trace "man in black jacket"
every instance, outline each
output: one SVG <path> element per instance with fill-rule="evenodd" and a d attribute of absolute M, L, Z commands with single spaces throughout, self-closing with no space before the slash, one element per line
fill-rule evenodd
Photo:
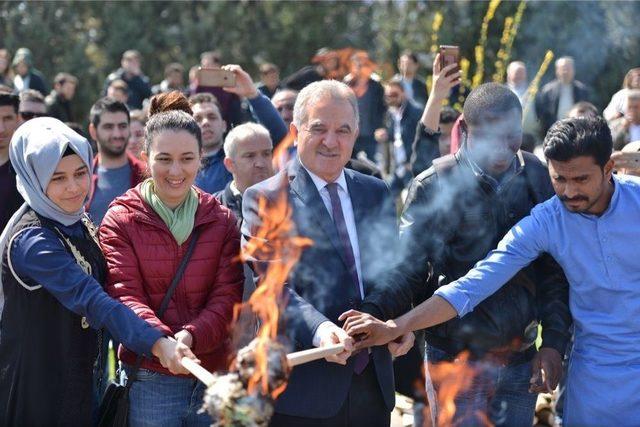
<path fill-rule="evenodd" d="M 522 136 L 521 122 L 522 110 L 517 97 L 506 86 L 490 83 L 479 86 L 467 97 L 463 114 L 464 143 L 459 153 L 434 161 L 434 166 L 417 176 L 411 185 L 402 217 L 402 241 L 407 261 L 394 273 L 387 291 L 370 297 L 367 301 L 380 307 L 385 316 L 395 317 L 409 298 L 415 304 L 431 296 L 437 288 L 464 275 L 496 245 L 503 235 L 535 206 L 554 194 L 546 168 L 535 156 L 520 151 Z M 483 412 L 496 425 L 524 426 L 532 424 L 536 395 L 529 392 L 530 378 L 537 378 L 543 368 L 548 375 L 560 370 L 562 356 L 570 336 L 569 329 L 571 321 L 568 305 L 568 284 L 560 267 L 547 255 L 519 272 L 501 291 L 485 301 L 472 313 L 426 331 L 428 362 L 452 361 L 461 350 L 470 350 L 473 358 L 499 362 L 488 369 L 486 363 L 474 364 L 478 370 L 473 385 L 456 398 L 456 416 L 462 425 L 477 423 L 477 412 Z M 542 345 L 538 353 L 534 347 L 539 319 L 542 324 Z M 383 312 L 391 300 L 399 304 L 394 313 Z M 532 391 L 542 391 L 542 385 L 534 385 Z"/>
<path fill-rule="evenodd" d="M 47 107 L 47 112 L 49 116 L 54 117 L 64 122 L 75 122 L 71 105 L 71 101 L 74 97 L 78 81 L 76 77 L 68 73 L 58 73 L 54 79 L 54 88 L 45 100 Z"/>
<path fill-rule="evenodd" d="M 108 86 L 115 80 L 123 80 L 127 85 L 129 93 L 128 94 L 127 106 L 132 110 L 137 109 L 141 109 L 143 101 L 151 96 L 151 88 L 148 77 L 142 73 L 141 66 L 141 54 L 136 50 L 128 50 L 123 53 L 121 61 L 121 67 L 110 74 L 104 82 L 103 93 L 105 96 Z"/>
<path fill-rule="evenodd" d="M 548 83 L 542 88 L 535 101 L 535 105 L 536 113 L 540 121 L 542 136 L 543 137 L 551 126 L 558 120 L 565 118 L 569 110 L 577 103 L 583 101 L 589 101 L 589 91 L 586 85 L 575 79 L 575 71 L 573 57 L 560 57 L 555 63 L 555 67 L 556 79 Z"/>

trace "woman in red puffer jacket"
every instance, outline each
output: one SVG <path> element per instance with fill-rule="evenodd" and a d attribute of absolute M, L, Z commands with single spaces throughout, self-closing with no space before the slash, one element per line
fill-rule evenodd
<path fill-rule="evenodd" d="M 239 259 L 239 235 L 233 214 L 212 196 L 192 186 L 200 161 L 201 139 L 200 129 L 192 117 L 181 111 L 168 111 L 152 116 L 147 124 L 143 157 L 147 161 L 152 177 L 126 193 L 112 203 L 100 227 L 100 243 L 108 264 L 107 291 L 156 328 L 190 347 L 208 371 L 228 369 L 230 330 L 234 305 L 240 302 L 243 289 L 243 269 Z M 144 359 L 130 390 L 130 406 L 129 421 L 131 426 L 152 425 L 177 425 L 198 426 L 211 424 L 208 415 L 196 413 L 202 403 L 203 385 L 192 377 L 174 376 L 155 359 Z M 156 313 L 192 238 L 193 229 L 200 232 L 194 251 L 164 315 L 159 319 Z M 122 346 L 118 355 L 129 373 L 137 356 Z"/>

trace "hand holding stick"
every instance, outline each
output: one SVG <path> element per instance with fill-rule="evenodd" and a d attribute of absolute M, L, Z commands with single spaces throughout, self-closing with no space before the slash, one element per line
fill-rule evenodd
<path fill-rule="evenodd" d="M 344 350 L 344 344 L 337 344 L 335 345 L 311 349 L 290 353 L 287 356 L 289 367 L 293 367 L 340 353 Z M 213 383 L 215 379 L 214 375 L 198 364 L 191 359 L 185 357 L 181 359 L 182 366 L 186 369 L 198 379 L 206 385 L 209 386 Z"/>

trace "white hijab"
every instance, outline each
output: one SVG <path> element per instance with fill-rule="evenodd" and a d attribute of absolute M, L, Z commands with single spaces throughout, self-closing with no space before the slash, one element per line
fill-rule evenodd
<path fill-rule="evenodd" d="M 83 161 L 92 174 L 92 150 L 89 142 L 59 120 L 48 117 L 43 117 L 30 120 L 20 126 L 13 135 L 9 149 L 9 155 L 12 166 L 16 173 L 16 181 L 17 189 L 25 201 L 21 207 L 11 218 L 0 236 L 0 262 L 3 258 L 4 252 L 10 238 L 9 232 L 29 208 L 33 209 L 38 214 L 67 226 L 71 225 L 80 220 L 84 212 L 84 206 L 72 214 L 67 214 L 46 196 L 46 190 L 53 174 L 67 148 L 71 148 Z M 2 275 L 0 270 L 0 319 L 4 303 L 2 285 Z"/>

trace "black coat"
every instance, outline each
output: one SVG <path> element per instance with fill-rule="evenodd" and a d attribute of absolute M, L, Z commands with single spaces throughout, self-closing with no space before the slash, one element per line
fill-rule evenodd
<path fill-rule="evenodd" d="M 417 127 L 422 114 L 422 110 L 410 102 L 406 102 L 400 122 L 401 130 L 401 136 L 407 157 L 407 162 L 409 162 L 413 156 L 413 145 L 416 134 Z M 394 120 L 388 111 L 386 119 L 386 127 L 388 136 L 388 140 L 384 148 L 384 170 L 387 174 L 392 173 L 395 167 L 393 155 L 394 131 Z"/>
<path fill-rule="evenodd" d="M 541 125 L 542 138 L 544 137 L 549 129 L 557 120 L 558 107 L 560 95 L 561 83 L 557 79 L 544 86 L 536 98 L 535 103 L 536 113 Z M 572 82 L 573 92 L 573 97 L 574 103 L 589 100 L 589 88 L 579 81 L 575 80 Z"/>
<path fill-rule="evenodd" d="M 45 101 L 47 108 L 47 114 L 52 117 L 59 119 L 61 121 L 66 123 L 75 121 L 72 113 L 70 101 L 65 99 L 63 96 L 55 91 L 52 91 L 47 97 Z"/>
<path fill-rule="evenodd" d="M 537 204 L 551 197 L 553 192 L 546 168 L 534 155 L 521 152 L 517 157 L 518 164 L 515 174 L 504 182 L 497 192 L 486 178 L 471 169 L 464 147 L 456 157 L 448 157 L 438 172 L 435 166 L 417 176 L 410 187 L 401 222 L 401 242 L 405 261 L 390 280 L 393 296 L 386 294 L 371 296 L 371 302 L 383 308 L 390 300 L 402 304 L 393 312 L 385 312 L 386 316 L 397 316 L 409 298 L 415 305 L 432 295 L 438 287 L 462 277 L 492 250 L 506 233 Z M 554 348 L 562 355 L 568 341 L 571 318 L 568 305 L 568 283 L 561 269 L 549 255 L 545 255 L 521 271 L 495 294 L 483 302 L 472 312 L 461 318 L 456 318 L 427 330 L 426 341 L 452 355 L 466 348 L 478 353 L 507 346 L 516 339 L 524 338 L 525 329 L 532 321 L 541 320 L 543 328 L 543 346 Z M 482 306 L 489 307 L 499 298 L 517 305 L 518 310 L 498 309 L 483 317 Z M 487 325 L 504 335 L 489 337 L 480 335 Z M 516 353 L 515 358 L 530 358 L 533 353 L 531 347 L 525 355 Z"/>
<path fill-rule="evenodd" d="M 311 348 L 313 335 L 320 324 L 328 320 L 340 326 L 338 316 L 351 308 L 360 308 L 377 316 L 382 315 L 372 306 L 361 305 L 346 262 L 336 228 L 310 176 L 296 158 L 287 168 L 273 177 L 246 190 L 243 199 L 244 222 L 242 228 L 243 244 L 254 235 L 261 222 L 257 214 L 257 199 L 264 196 L 269 204 L 275 202 L 284 190 L 290 206 L 297 233 L 312 240 L 313 244 L 305 250 L 289 276 L 287 289 L 288 305 L 283 315 L 287 334 L 297 350 Z M 397 231 L 394 208 L 390 193 L 383 181 L 345 168 L 345 175 L 354 212 L 360 251 L 362 278 L 366 295 L 382 285 L 380 281 L 383 272 L 391 265 L 390 257 L 396 253 L 393 249 Z M 353 377 L 353 357 L 344 366 L 320 360 L 293 368 L 287 388 L 276 403 L 275 412 L 298 417 L 324 418 L 337 413 L 347 398 Z M 379 386 L 389 412 L 394 406 L 394 390 L 392 360 L 386 346 L 373 347 L 370 362 L 374 364 Z M 265 264 L 255 262 L 253 270 L 263 271 Z"/>

